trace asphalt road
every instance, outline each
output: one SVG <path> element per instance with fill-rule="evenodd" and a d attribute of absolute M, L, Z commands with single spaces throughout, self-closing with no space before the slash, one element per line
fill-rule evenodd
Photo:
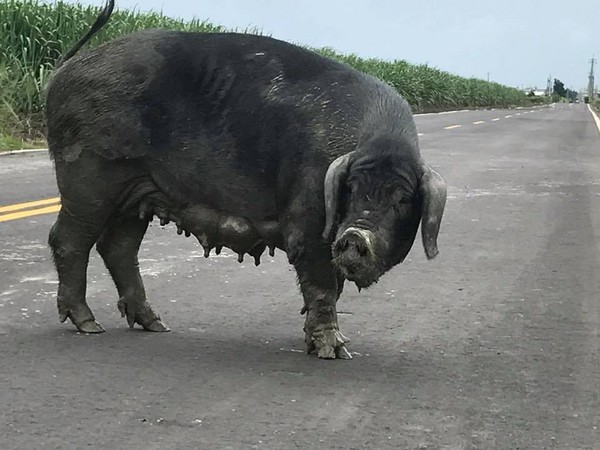
<path fill-rule="evenodd" d="M 559 105 L 531 110 L 491 110 L 417 116 L 422 153 L 449 183 L 449 196 L 439 242 L 441 254 L 428 263 L 419 242 L 406 261 L 361 295 L 349 285 L 340 301 L 340 324 L 355 358 L 351 361 L 326 361 L 304 354 L 300 295 L 293 273 L 281 251 L 258 267 L 248 261 L 240 266 L 230 252 L 205 260 L 198 242 L 177 235 L 173 226 L 152 225 L 141 250 L 141 266 L 150 301 L 173 331 L 162 335 L 129 329 L 117 310 L 117 293 L 98 255 L 93 252 L 89 272 L 88 301 L 107 333 L 81 336 L 71 324 L 59 324 L 54 300 L 57 282 L 45 239 L 56 213 L 7 220 L 9 211 L 0 212 L 0 449 L 120 449 L 600 449 L 600 255 L 600 134 L 586 105 Z M 0 156 L 0 206 L 56 197 L 57 191 L 47 153 Z"/>

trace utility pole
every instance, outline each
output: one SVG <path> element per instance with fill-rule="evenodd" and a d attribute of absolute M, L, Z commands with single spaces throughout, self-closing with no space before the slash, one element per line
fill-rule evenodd
<path fill-rule="evenodd" d="M 591 67 L 589 76 L 588 89 L 588 93 L 589 101 L 592 102 L 594 98 L 594 89 L 595 85 L 594 80 L 594 70 L 595 58 L 593 57 L 590 62 L 591 62 Z"/>

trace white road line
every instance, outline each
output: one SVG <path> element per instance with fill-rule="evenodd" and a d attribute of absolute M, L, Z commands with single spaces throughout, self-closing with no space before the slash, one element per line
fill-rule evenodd
<path fill-rule="evenodd" d="M 460 113 L 468 112 L 489 111 L 493 111 L 497 109 L 495 108 L 486 108 L 482 109 L 465 109 L 461 110 L 443 111 L 439 112 L 419 113 L 414 113 L 413 116 L 418 117 L 422 116 L 439 115 L 444 115 Z"/>
<path fill-rule="evenodd" d="M 505 118 L 510 118 L 513 116 L 511 115 L 506 115 Z"/>
<path fill-rule="evenodd" d="M 492 119 L 492 121 L 498 121 L 501 119 L 499 118 L 496 118 Z"/>
<path fill-rule="evenodd" d="M 596 113 L 593 109 L 590 104 L 588 104 L 588 108 L 593 117 L 599 132 L 600 132 L 600 119 Z"/>
<path fill-rule="evenodd" d="M 37 152 L 48 152 L 48 151 L 47 147 L 43 149 L 26 149 L 20 150 L 4 151 L 0 151 L 0 156 L 6 156 L 16 154 L 28 153 Z"/>
<path fill-rule="evenodd" d="M 461 125 L 454 125 L 445 127 L 443 128 L 447 130 L 458 128 L 463 126 Z"/>
<path fill-rule="evenodd" d="M 517 113 L 516 116 L 520 116 L 521 114 L 522 113 Z"/>
<path fill-rule="evenodd" d="M 454 110 L 452 111 L 443 111 L 439 112 L 423 113 L 417 113 L 412 115 L 415 116 L 421 116 L 438 115 L 442 115 L 453 114 L 463 112 L 467 112 L 472 111 L 474 110 Z"/>
<path fill-rule="evenodd" d="M 448 114 L 452 114 L 460 112 L 467 112 L 472 110 L 456 110 L 454 111 L 443 111 L 438 113 L 438 114 L 443 115 Z"/>
<path fill-rule="evenodd" d="M 419 138 L 420 137 L 424 135 L 423 133 L 418 133 Z"/>
<path fill-rule="evenodd" d="M 472 123 L 475 125 L 482 124 L 486 122 L 484 121 L 476 121 Z"/>

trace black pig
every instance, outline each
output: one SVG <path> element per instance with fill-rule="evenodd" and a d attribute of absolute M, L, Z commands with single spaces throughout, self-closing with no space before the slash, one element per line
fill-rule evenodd
<path fill-rule="evenodd" d="M 445 181 L 421 160 L 416 129 L 409 105 L 395 90 L 379 80 L 302 48 L 272 38 L 232 33 L 202 33 L 150 30 L 130 34 L 76 55 L 79 49 L 109 20 L 114 2 L 110 0 L 90 31 L 59 62 L 45 90 L 49 147 L 63 204 L 49 237 L 59 281 L 57 304 L 61 322 L 69 318 L 81 332 L 103 332 L 85 300 L 87 263 L 91 249 L 95 243 L 119 291 L 119 308 L 132 327 L 136 322 L 149 331 L 169 330 L 147 302 L 137 260 L 138 249 L 153 215 L 163 223 L 176 222 L 179 232 L 196 235 L 208 256 L 213 248 L 231 247 L 242 259 L 246 252 L 258 263 L 266 247 L 283 249 L 296 270 L 304 301 L 306 344 L 322 358 L 350 358 L 337 322 L 336 305 L 346 279 L 361 288 L 368 287 L 408 255 L 421 222 L 423 243 L 428 259 L 437 256 L 437 239 L 446 199 Z"/>

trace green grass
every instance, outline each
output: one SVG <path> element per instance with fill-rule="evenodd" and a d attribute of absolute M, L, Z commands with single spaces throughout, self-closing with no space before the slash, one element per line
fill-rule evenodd
<path fill-rule="evenodd" d="M 56 60 L 78 40 L 87 31 L 98 15 L 100 7 L 67 4 L 61 1 L 51 4 L 45 4 L 35 0 L 7 0 L 0 3 L 0 135 L 16 135 L 27 140 L 42 138 L 44 133 L 42 90 Z M 96 45 L 107 40 L 139 29 L 152 28 L 168 28 L 182 30 L 211 31 L 222 31 L 221 27 L 196 20 L 185 22 L 172 19 L 158 13 L 139 14 L 135 11 L 126 11 L 115 10 L 109 22 L 98 36 L 93 38 L 89 45 Z"/>
<path fill-rule="evenodd" d="M 411 105 L 415 112 L 432 111 L 459 108 L 496 107 L 506 107 L 527 104 L 527 98 L 523 92 L 517 89 L 474 78 L 465 78 L 425 65 L 414 65 L 402 60 L 386 61 L 375 59 L 364 59 L 354 55 L 346 55 L 340 54 L 331 49 L 317 49 L 319 53 L 344 62 L 364 72 L 380 78 L 395 88 Z"/>
<path fill-rule="evenodd" d="M 0 5 L 0 135 L 14 135 L 27 140 L 42 139 L 44 131 L 42 90 L 56 60 L 86 32 L 94 21 L 103 5 L 96 7 L 69 4 L 60 1 L 50 4 L 41 3 L 37 0 L 1 0 Z M 380 78 L 392 86 L 409 101 L 414 111 L 432 111 L 458 108 L 505 107 L 527 104 L 528 100 L 524 93 L 516 89 L 474 78 L 465 78 L 425 65 L 412 65 L 403 60 L 389 61 L 361 58 L 355 55 L 344 55 L 328 48 L 314 50 L 322 54 L 346 63 L 360 70 Z M 227 30 L 220 26 L 199 20 L 185 21 L 169 18 L 158 12 L 142 13 L 135 10 L 115 10 L 109 22 L 89 44 L 93 46 L 110 39 L 139 29 L 160 28 L 207 32 L 236 31 L 259 33 L 259 30 Z"/>
<path fill-rule="evenodd" d="M 0 152 L 8 151 L 25 149 L 29 149 L 46 148 L 46 144 L 45 141 L 31 141 L 9 135 L 0 135 Z"/>

